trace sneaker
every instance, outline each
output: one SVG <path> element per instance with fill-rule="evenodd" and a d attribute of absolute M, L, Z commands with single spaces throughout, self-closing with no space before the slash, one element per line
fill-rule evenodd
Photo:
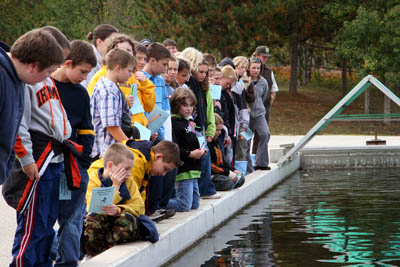
<path fill-rule="evenodd" d="M 151 219 L 156 223 L 174 216 L 176 212 L 174 211 L 176 210 L 168 209 L 159 209 L 152 213 L 149 217 Z"/>
<path fill-rule="evenodd" d="M 221 197 L 221 195 L 217 193 L 216 194 L 204 196 L 201 196 L 202 199 L 220 199 Z"/>
<path fill-rule="evenodd" d="M 254 169 L 257 170 L 270 170 L 272 169 L 268 166 L 264 167 L 259 166 L 255 166 Z"/>

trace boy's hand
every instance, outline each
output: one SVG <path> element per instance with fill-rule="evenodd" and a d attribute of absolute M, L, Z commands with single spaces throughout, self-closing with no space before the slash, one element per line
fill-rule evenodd
<path fill-rule="evenodd" d="M 203 156 L 204 153 L 206 153 L 206 150 L 203 150 L 199 148 L 199 149 L 194 150 L 190 152 L 189 156 L 190 158 L 199 159 Z"/>
<path fill-rule="evenodd" d="M 128 98 L 128 103 L 130 107 L 134 104 L 134 96 L 133 95 L 129 95 Z"/>
<path fill-rule="evenodd" d="M 101 209 L 108 215 L 113 216 L 118 215 L 119 211 L 118 213 L 118 206 L 114 204 L 109 205 L 105 206 Z"/>
<path fill-rule="evenodd" d="M 111 173 L 110 177 L 113 183 L 113 187 L 114 186 L 119 189 L 120 185 L 128 178 L 128 176 L 125 169 L 121 167 L 120 167 L 115 170 L 115 171 Z"/>
<path fill-rule="evenodd" d="M 207 143 L 210 143 L 212 141 L 212 137 L 211 136 L 207 136 L 206 139 Z"/>
<path fill-rule="evenodd" d="M 136 73 L 135 71 L 135 76 L 137 80 L 141 81 L 145 81 L 146 79 L 146 77 L 142 71 L 137 71 Z"/>
<path fill-rule="evenodd" d="M 157 132 L 153 134 L 150 139 L 153 143 L 154 142 L 157 140 L 158 136 L 158 132 Z"/>
<path fill-rule="evenodd" d="M 36 179 L 38 182 L 40 179 L 36 163 L 32 163 L 28 165 L 27 165 L 22 168 L 23 172 L 27 175 L 30 180 Z"/>

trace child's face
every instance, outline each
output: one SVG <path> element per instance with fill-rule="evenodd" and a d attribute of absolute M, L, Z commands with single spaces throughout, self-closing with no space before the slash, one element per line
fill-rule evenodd
<path fill-rule="evenodd" d="M 134 160 L 128 158 L 124 158 L 123 161 L 118 164 L 115 164 L 112 162 L 111 161 L 107 163 L 107 167 L 109 168 L 110 173 L 113 173 L 120 169 L 121 169 L 125 170 L 123 172 L 125 176 L 125 178 L 127 178 L 131 175 L 131 171 L 133 167 L 134 163 Z"/>
<path fill-rule="evenodd" d="M 178 69 L 178 62 L 174 60 L 170 60 L 168 64 L 167 79 L 165 79 L 169 82 L 171 82 L 175 80 L 177 75 Z"/>
<path fill-rule="evenodd" d="M 172 170 L 176 167 L 174 163 L 168 163 L 164 162 L 164 158 L 162 154 L 155 154 L 155 155 L 152 168 L 151 171 L 151 175 L 154 176 L 165 176 L 167 172 L 171 171 Z"/>
<path fill-rule="evenodd" d="M 223 128 L 223 124 L 220 124 L 216 125 L 216 128 L 215 137 L 218 137 L 220 135 Z"/>
<path fill-rule="evenodd" d="M 148 58 L 147 60 L 147 56 L 146 54 L 141 52 L 137 52 L 136 54 L 137 66 L 138 70 L 141 71 L 142 71 L 147 62 Z"/>
<path fill-rule="evenodd" d="M 197 81 L 201 83 L 202 82 L 203 82 L 206 77 L 208 70 L 208 65 L 199 65 L 198 69 L 195 73 L 195 77 Z"/>
<path fill-rule="evenodd" d="M 166 46 L 166 47 L 171 53 L 172 54 L 177 53 L 175 52 L 179 52 L 178 51 L 177 47 L 173 45 L 168 45 L 170 46 Z"/>
<path fill-rule="evenodd" d="M 131 45 L 127 42 L 122 42 L 124 43 L 118 43 L 116 47 L 120 49 L 122 49 L 128 52 L 133 55 L 133 49 Z"/>
<path fill-rule="evenodd" d="M 32 63 L 27 65 L 30 67 L 22 74 L 21 75 L 21 80 L 28 84 L 34 85 L 35 84 L 44 80 L 48 77 L 55 71 L 56 71 L 59 66 L 60 65 L 54 65 L 39 71 L 39 67 L 38 63 Z"/>
<path fill-rule="evenodd" d="M 88 73 L 91 71 L 92 67 L 90 64 L 86 63 L 82 63 L 72 67 L 72 62 L 71 60 L 67 60 L 64 64 L 65 68 L 65 74 L 68 80 L 73 84 L 78 84 L 80 83 L 87 78 Z"/>
<path fill-rule="evenodd" d="M 114 73 L 116 73 L 116 78 L 118 83 L 124 83 L 131 77 L 133 72 L 135 68 L 133 65 L 129 65 L 125 68 L 121 68 L 118 64 L 115 69 L 118 70 Z"/>
<path fill-rule="evenodd" d="M 235 68 L 235 70 L 238 76 L 243 76 L 246 71 L 247 67 L 247 65 L 242 63 L 243 64 L 241 64 Z"/>
<path fill-rule="evenodd" d="M 96 41 L 96 47 L 99 52 L 102 56 L 104 56 L 106 55 L 108 46 L 111 44 L 112 40 L 112 39 L 115 35 L 115 33 L 110 34 L 105 40 L 101 40 L 99 37 Z"/>
<path fill-rule="evenodd" d="M 235 81 L 229 78 L 221 78 L 221 82 L 220 86 L 221 85 L 223 90 L 225 90 L 231 88 L 235 82 Z"/>
<path fill-rule="evenodd" d="M 167 72 L 168 68 L 169 58 L 161 59 L 157 61 L 155 58 L 150 58 L 149 62 L 150 64 L 150 68 L 153 75 L 160 75 Z"/>
<path fill-rule="evenodd" d="M 177 73 L 176 78 L 177 83 L 178 81 L 179 86 L 181 86 L 187 82 L 188 82 L 190 77 L 189 71 L 188 69 L 185 69 L 181 70 L 181 71 Z"/>
<path fill-rule="evenodd" d="M 213 77 L 216 67 L 216 65 L 209 65 L 208 68 L 208 73 L 209 77 Z"/>
<path fill-rule="evenodd" d="M 187 118 L 191 116 L 193 112 L 193 102 L 188 98 L 186 98 L 184 103 L 181 104 L 179 108 L 179 114 L 184 117 Z"/>
<path fill-rule="evenodd" d="M 254 62 L 256 63 L 251 63 L 249 67 L 249 74 L 251 78 L 257 78 L 260 72 L 260 69 L 261 65 L 262 64 Z"/>
<path fill-rule="evenodd" d="M 213 84 L 217 85 L 221 85 L 221 83 L 222 73 L 219 71 L 215 71 L 213 76 L 212 77 Z"/>

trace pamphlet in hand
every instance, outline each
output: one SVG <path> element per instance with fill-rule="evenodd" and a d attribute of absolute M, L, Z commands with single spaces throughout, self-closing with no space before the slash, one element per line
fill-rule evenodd
<path fill-rule="evenodd" d="M 241 135 L 248 141 L 253 138 L 254 134 L 249 127 L 246 127 L 245 131 L 240 132 Z"/>
<path fill-rule="evenodd" d="M 138 97 L 137 92 L 138 85 L 135 83 L 136 84 L 132 84 L 131 91 L 131 95 L 135 96 L 134 97 L 134 101 L 133 104 L 130 109 L 131 114 L 133 115 L 141 113 L 145 112 L 144 111 L 143 107 Z"/>
<path fill-rule="evenodd" d="M 139 131 L 140 133 L 140 139 L 143 140 L 150 140 L 151 134 L 151 130 L 150 130 L 141 124 L 136 121 L 135 120 L 134 125 Z"/>
<path fill-rule="evenodd" d="M 221 96 L 221 93 L 222 87 L 223 86 L 219 85 L 210 84 L 209 87 L 211 94 L 212 99 L 219 100 L 220 100 Z"/>
<path fill-rule="evenodd" d="M 148 126 L 147 128 L 151 130 L 151 134 L 153 134 L 157 132 L 168 118 L 170 115 L 169 113 L 163 110 L 159 107 L 156 105 L 151 113 L 149 113 L 147 117 L 148 121 Z"/>
<path fill-rule="evenodd" d="M 199 145 L 201 150 L 205 149 L 205 147 L 206 141 L 205 136 L 198 136 L 197 139 L 198 137 Z"/>
<path fill-rule="evenodd" d="M 105 212 L 101 209 L 105 206 L 111 205 L 113 200 L 114 191 L 114 187 L 102 187 L 98 188 L 93 188 L 92 191 L 92 195 L 90 205 L 89 212 L 98 213 L 103 213 Z"/>

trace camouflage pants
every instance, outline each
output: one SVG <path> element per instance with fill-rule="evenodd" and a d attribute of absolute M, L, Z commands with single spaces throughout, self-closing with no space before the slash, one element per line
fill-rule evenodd
<path fill-rule="evenodd" d="M 124 213 L 116 216 L 110 216 L 105 214 L 91 213 L 86 216 L 84 223 L 84 247 L 88 256 L 94 256 L 117 244 L 135 241 L 137 240 L 138 230 L 138 222 L 136 217 L 128 213 Z"/>

